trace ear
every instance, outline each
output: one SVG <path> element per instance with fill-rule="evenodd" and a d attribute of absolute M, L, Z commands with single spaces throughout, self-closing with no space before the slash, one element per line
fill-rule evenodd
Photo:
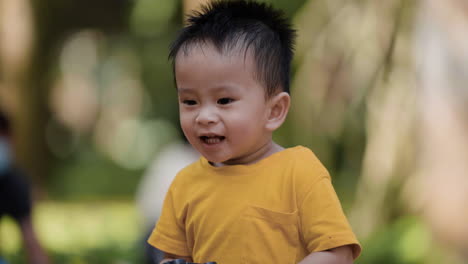
<path fill-rule="evenodd" d="M 283 123 L 286 118 L 290 105 L 290 97 L 288 93 L 284 92 L 281 92 L 269 99 L 268 103 L 269 109 L 266 126 L 267 130 L 272 132 L 280 127 Z"/>

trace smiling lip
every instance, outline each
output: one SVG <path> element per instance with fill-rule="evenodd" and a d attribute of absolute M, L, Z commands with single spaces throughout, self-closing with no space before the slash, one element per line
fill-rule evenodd
<path fill-rule="evenodd" d="M 201 141 L 205 144 L 210 145 L 214 145 L 222 142 L 225 138 L 224 136 L 212 135 L 204 135 L 206 136 L 201 136 L 199 137 Z"/>

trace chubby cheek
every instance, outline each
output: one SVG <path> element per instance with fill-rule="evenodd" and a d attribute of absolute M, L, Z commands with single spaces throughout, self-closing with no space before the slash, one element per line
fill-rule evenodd
<path fill-rule="evenodd" d="M 180 118 L 180 124 L 184 134 L 189 141 L 192 141 L 192 139 L 194 136 L 194 134 L 192 122 L 189 116 L 182 114 L 181 114 L 179 118 Z"/>
<path fill-rule="evenodd" d="M 240 118 L 234 119 L 228 124 L 228 129 L 230 138 L 234 140 L 239 140 L 244 141 L 254 136 L 257 136 L 259 128 L 259 121 L 257 120 L 248 119 L 244 118 L 249 115 L 247 114 Z"/>
<path fill-rule="evenodd" d="M 248 105 L 243 108 L 231 114 L 230 117 L 231 122 L 237 126 L 241 126 L 245 128 L 252 129 L 252 127 L 256 127 L 258 128 L 263 122 L 264 124 L 265 115 L 264 111 L 261 110 L 263 109 L 252 108 L 254 107 Z M 251 103 L 254 104 L 255 102 Z"/>

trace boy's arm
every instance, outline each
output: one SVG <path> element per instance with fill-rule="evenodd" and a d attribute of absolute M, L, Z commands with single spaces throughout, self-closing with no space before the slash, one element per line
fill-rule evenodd
<path fill-rule="evenodd" d="M 300 264 L 353 264 L 353 256 L 351 246 L 347 245 L 343 246 L 324 251 L 314 252 L 310 254 L 299 263 Z"/>
<path fill-rule="evenodd" d="M 183 259 L 188 262 L 192 262 L 192 261 L 191 257 L 187 256 L 180 256 L 164 252 L 164 259 L 158 264 L 162 264 L 175 259 Z"/>

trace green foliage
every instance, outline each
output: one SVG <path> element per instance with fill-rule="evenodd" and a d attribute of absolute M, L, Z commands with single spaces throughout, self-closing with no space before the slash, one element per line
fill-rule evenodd
<path fill-rule="evenodd" d="M 396 263 L 403 264 L 425 264 L 431 256 L 429 251 L 430 249 L 431 243 L 429 231 L 418 218 L 411 217 L 404 217 L 381 229 L 363 243 L 364 252 L 357 263 L 365 264 L 366 263 L 392 264 Z"/>
<path fill-rule="evenodd" d="M 48 190 L 51 198 L 61 200 L 77 200 L 116 199 L 132 199 L 142 173 L 142 170 L 130 170 L 122 168 L 112 161 L 95 151 L 89 150 L 78 152 L 76 157 L 72 158 L 57 165 L 54 171 L 53 181 L 50 182 Z"/>

